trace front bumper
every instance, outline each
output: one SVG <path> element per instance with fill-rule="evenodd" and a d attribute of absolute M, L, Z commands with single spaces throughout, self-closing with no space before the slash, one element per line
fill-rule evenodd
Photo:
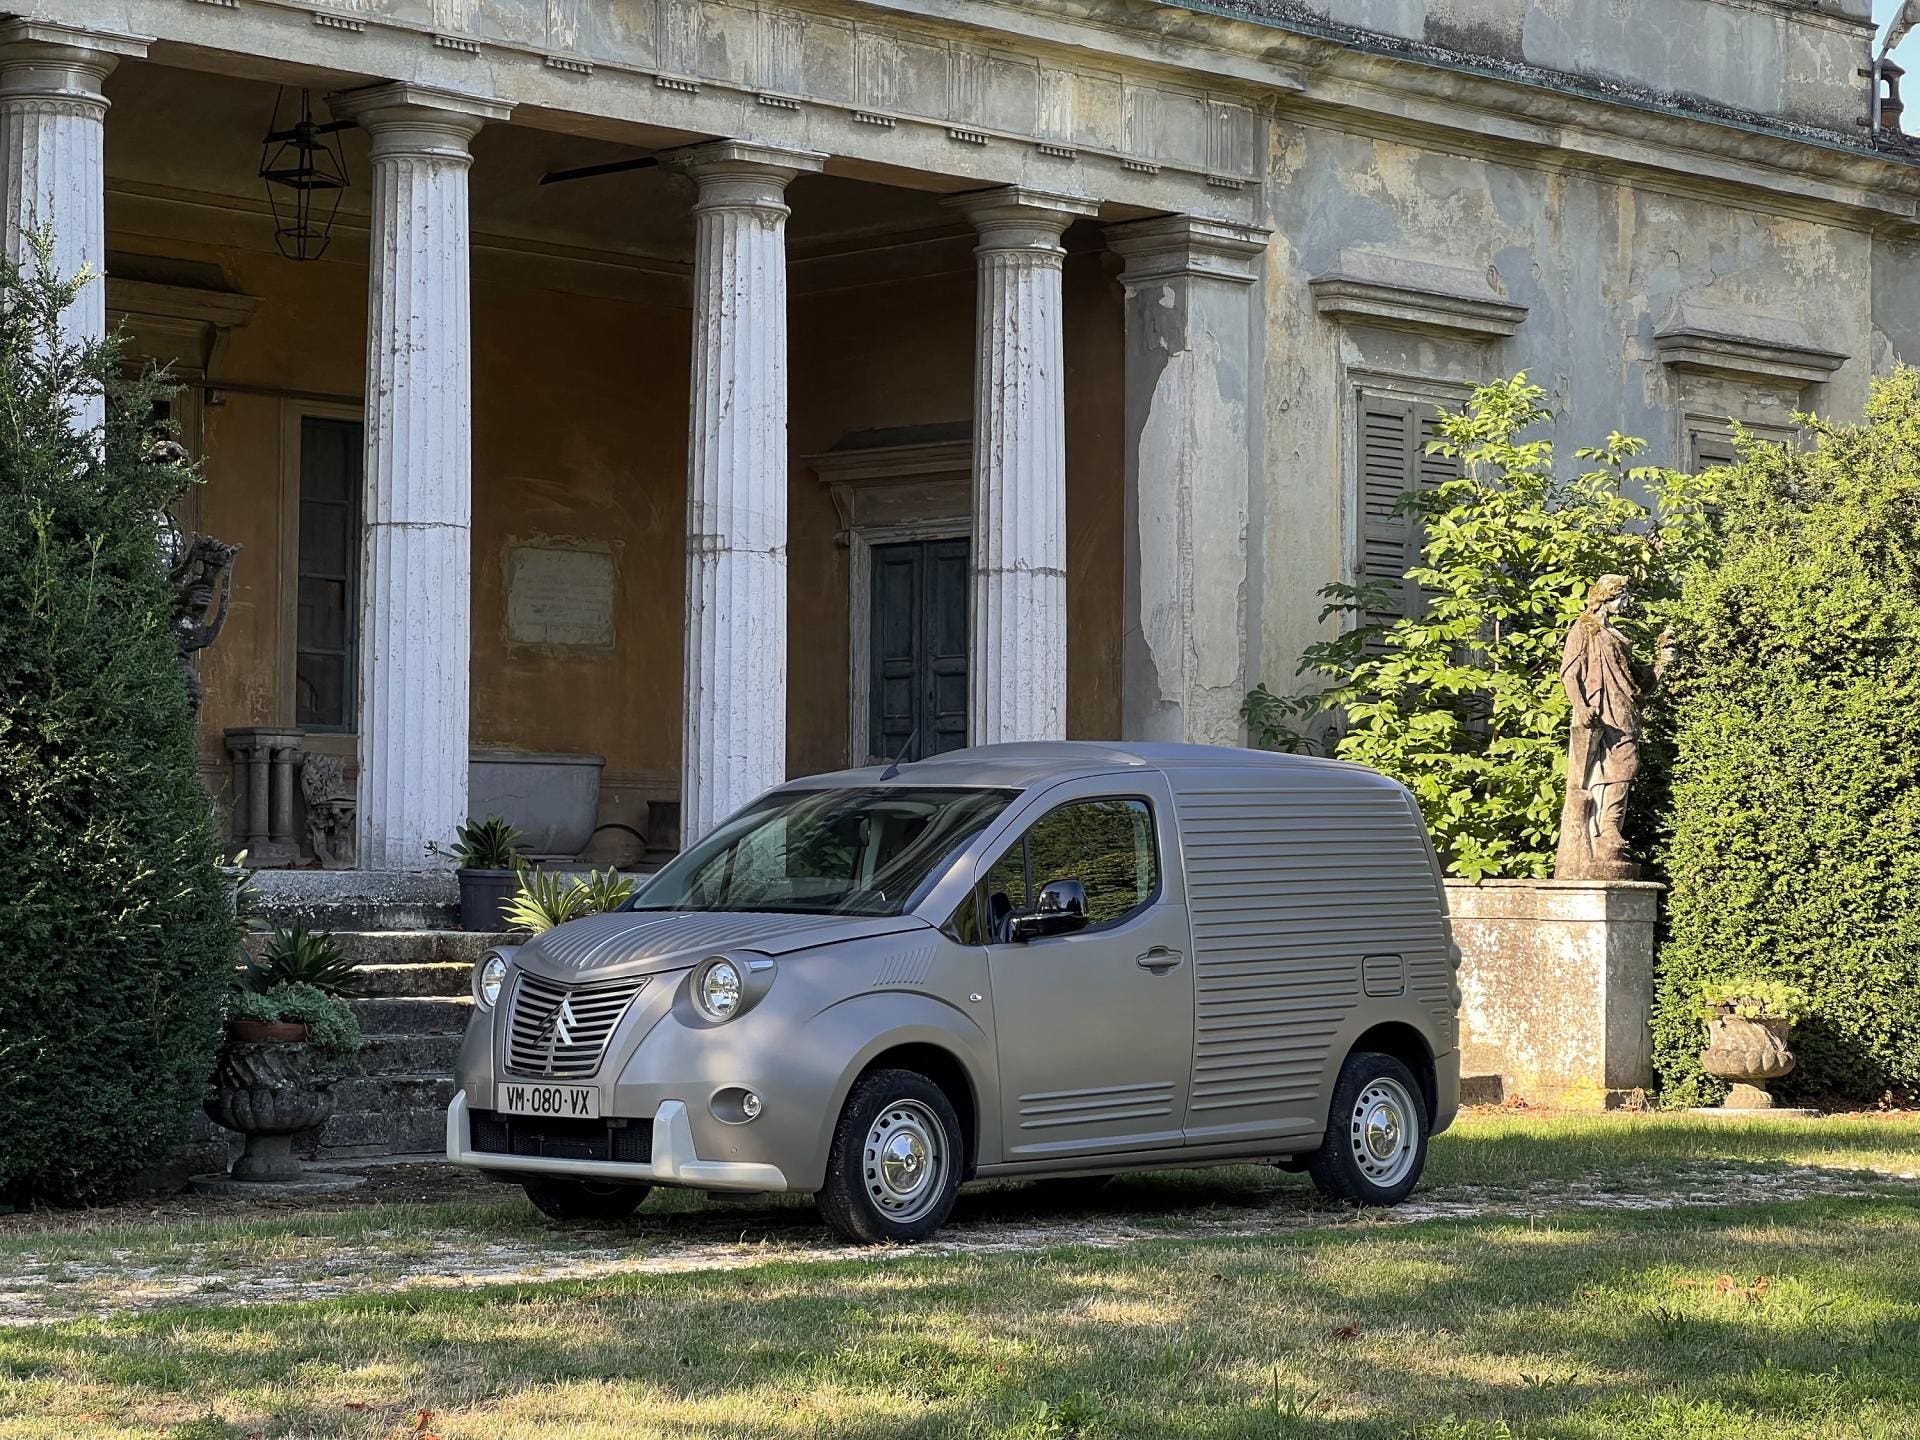
<path fill-rule="evenodd" d="M 512 1155 L 472 1149 L 467 1094 L 464 1089 L 455 1094 L 447 1113 L 447 1158 L 451 1164 L 488 1171 L 564 1175 L 631 1183 L 669 1185 L 717 1191 L 780 1192 L 790 1188 L 783 1170 L 772 1164 L 703 1160 L 697 1155 L 686 1105 L 680 1100 L 662 1100 L 653 1117 L 651 1159 L 645 1163 Z"/>

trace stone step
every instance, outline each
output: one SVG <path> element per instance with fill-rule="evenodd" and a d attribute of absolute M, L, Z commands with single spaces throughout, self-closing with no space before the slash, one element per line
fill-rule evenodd
<path fill-rule="evenodd" d="M 458 926 L 458 884 L 452 870 L 425 872 L 262 870 L 251 872 L 254 913 L 271 925 L 304 924 L 307 928 L 343 931 L 441 930 Z"/>
<path fill-rule="evenodd" d="M 450 1073 L 391 1072 L 373 1075 L 352 1075 L 338 1081 L 332 1087 L 336 1118 L 359 1113 L 397 1113 L 411 1109 L 436 1108 L 443 1111 L 452 1098 L 456 1086 Z"/>
<path fill-rule="evenodd" d="M 457 1059 L 462 1037 L 460 1033 L 424 1034 L 365 1033 L 357 1060 L 356 1073 L 365 1076 L 374 1076 L 429 1073 L 451 1075 Z"/>
<path fill-rule="evenodd" d="M 328 931 L 343 956 L 359 966 L 457 963 L 468 966 L 478 962 L 491 948 L 517 938 L 493 933 L 438 930 L 402 930 L 394 931 Z M 273 939 L 270 932 L 252 932 L 246 938 L 247 949 L 257 958 Z"/>
<path fill-rule="evenodd" d="M 363 965 L 356 971 L 356 986 L 369 998 L 386 998 L 431 996 L 448 997 L 470 994 L 473 971 L 470 963 L 437 961 L 394 964 Z"/>
<path fill-rule="evenodd" d="M 310 1159 L 347 1158 L 387 1154 L 440 1151 L 445 1148 L 446 1110 L 444 1105 L 411 1107 L 389 1111 L 363 1111 L 337 1114 L 320 1130 L 296 1138 L 296 1148 Z"/>
<path fill-rule="evenodd" d="M 456 996 L 413 996 L 368 998 L 350 1002 L 364 1033 L 411 1035 L 458 1035 L 463 1033 L 474 1004 L 469 993 Z"/>

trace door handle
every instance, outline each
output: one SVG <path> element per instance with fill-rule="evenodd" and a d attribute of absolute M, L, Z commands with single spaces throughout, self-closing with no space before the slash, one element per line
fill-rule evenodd
<path fill-rule="evenodd" d="M 1162 945 L 1157 945 L 1137 957 L 1136 962 L 1138 966 L 1156 973 L 1163 973 L 1180 964 L 1184 957 L 1181 952 Z"/>

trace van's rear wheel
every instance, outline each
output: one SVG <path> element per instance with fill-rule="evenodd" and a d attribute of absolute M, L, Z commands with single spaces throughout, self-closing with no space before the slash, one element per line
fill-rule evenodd
<path fill-rule="evenodd" d="M 528 1199 L 543 1214 L 556 1221 L 616 1220 L 627 1217 L 649 1196 L 651 1187 L 544 1176 L 524 1178 L 522 1184 Z"/>
<path fill-rule="evenodd" d="M 1418 1083 L 1406 1065 L 1393 1057 L 1375 1052 L 1356 1052 L 1343 1064 L 1333 1095 L 1327 1132 L 1320 1148 L 1306 1166 L 1316 1188 L 1326 1197 L 1363 1205 L 1393 1205 L 1406 1198 L 1418 1181 L 1426 1158 L 1429 1122 Z"/>
<path fill-rule="evenodd" d="M 855 1243 L 914 1242 L 934 1233 L 952 1211 L 963 1163 L 964 1143 L 956 1113 L 946 1095 L 926 1077 L 910 1071 L 891 1069 L 874 1072 L 858 1081 L 844 1107 L 830 1153 L 826 1181 L 815 1200 L 823 1219 L 837 1234 Z"/>

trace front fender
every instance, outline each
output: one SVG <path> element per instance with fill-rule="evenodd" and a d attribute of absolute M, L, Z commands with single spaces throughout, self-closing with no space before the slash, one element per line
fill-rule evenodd
<path fill-rule="evenodd" d="M 997 1061 L 993 1037 L 981 1021 L 991 1021 L 984 1000 L 975 1003 L 983 1010 L 978 1020 L 966 1011 L 929 995 L 882 992 L 852 996 L 817 1014 L 808 1027 L 808 1038 L 828 1052 L 847 1056 L 823 1109 L 813 1150 L 819 1158 L 817 1185 L 824 1180 L 826 1162 L 841 1113 L 857 1079 L 890 1052 L 907 1047 L 929 1047 L 945 1054 L 967 1082 L 975 1132 L 969 1139 L 974 1164 L 998 1158 L 1001 1146 Z"/>

